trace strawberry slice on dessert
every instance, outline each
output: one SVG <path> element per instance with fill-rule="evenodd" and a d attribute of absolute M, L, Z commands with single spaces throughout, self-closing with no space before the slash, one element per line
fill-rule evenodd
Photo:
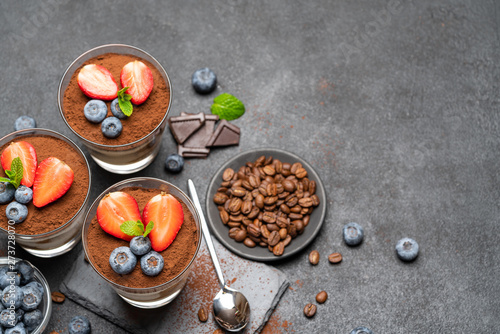
<path fill-rule="evenodd" d="M 132 96 L 131 101 L 134 104 L 139 105 L 145 102 L 149 96 L 153 88 L 153 76 L 151 70 L 142 62 L 137 60 L 131 62 L 127 64 L 123 67 L 120 75 L 120 79 L 122 87 L 129 87 L 126 92 Z"/>
<path fill-rule="evenodd" d="M 90 98 L 108 101 L 117 98 L 118 86 L 112 75 L 105 67 L 94 64 L 90 64 L 83 67 L 78 74 L 77 79 L 78 84 L 83 93 Z"/>
<path fill-rule="evenodd" d="M 180 202 L 173 196 L 162 192 L 162 193 L 153 197 L 146 205 L 143 211 L 143 223 L 153 221 L 154 223 L 154 227 L 150 233 L 149 236 L 153 250 L 160 252 L 166 249 L 173 242 L 183 223 L 184 217 L 182 206 Z"/>
<path fill-rule="evenodd" d="M 1 164 L 4 170 L 10 170 L 12 161 L 17 157 L 19 157 L 22 163 L 23 167 L 23 176 L 21 182 L 21 184 L 27 187 L 31 187 L 35 179 L 35 175 L 37 167 L 37 155 L 35 149 L 30 143 L 23 141 L 11 143 L 2 153 L 0 158 Z"/>
<path fill-rule="evenodd" d="M 124 192 L 119 191 L 117 192 L 112 192 L 104 196 L 99 203 L 97 210 L 97 219 L 99 224 L 104 231 L 118 238 L 129 241 L 134 237 L 129 235 L 128 235 L 121 231 L 120 226 L 127 221 L 135 221 L 133 222 L 141 221 L 141 214 L 136 200 L 130 195 Z"/>
<path fill-rule="evenodd" d="M 74 175 L 73 171 L 66 163 L 55 157 L 49 157 L 41 162 L 37 169 L 33 186 L 33 204 L 39 208 L 53 202 L 63 196 L 68 191 L 72 184 L 74 179 Z"/>

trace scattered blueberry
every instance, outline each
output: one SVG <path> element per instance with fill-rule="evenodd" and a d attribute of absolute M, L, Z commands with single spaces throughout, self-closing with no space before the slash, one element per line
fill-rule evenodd
<path fill-rule="evenodd" d="M 16 262 L 14 269 L 17 272 L 21 274 L 21 284 L 24 285 L 30 282 L 34 277 L 34 268 L 27 262 L 23 260 L 21 260 Z"/>
<path fill-rule="evenodd" d="M 129 247 L 122 246 L 113 250 L 110 256 L 109 261 L 111 267 L 116 273 L 121 274 L 128 274 L 133 271 L 137 263 L 137 259 L 135 255 L 131 251 Z"/>
<path fill-rule="evenodd" d="M 177 154 L 171 154 L 166 158 L 165 162 L 165 166 L 166 170 L 172 173 L 178 173 L 182 171 L 184 165 L 184 161 L 183 157 Z"/>
<path fill-rule="evenodd" d="M 126 119 L 128 116 L 124 114 L 121 110 L 119 106 L 118 98 L 111 102 L 111 111 L 113 115 L 114 116 L 120 119 Z"/>
<path fill-rule="evenodd" d="M 25 287 L 30 286 L 36 288 L 42 293 L 42 298 L 45 292 L 43 286 L 39 282 L 33 281 L 31 282 L 25 285 L 27 286 Z"/>
<path fill-rule="evenodd" d="M 27 334 L 26 327 L 25 329 L 23 322 L 19 323 L 14 327 L 12 328 L 6 329 L 4 334 Z"/>
<path fill-rule="evenodd" d="M 43 319 L 43 313 L 38 309 L 25 313 L 23 318 L 23 322 L 25 325 L 27 330 L 30 332 L 40 325 Z"/>
<path fill-rule="evenodd" d="M 71 319 L 71 320 L 69 324 L 69 333 L 72 334 L 89 334 L 91 331 L 91 325 L 88 319 L 84 316 L 76 316 Z"/>
<path fill-rule="evenodd" d="M 121 122 L 118 118 L 114 117 L 108 117 L 102 122 L 101 126 L 101 130 L 104 136 L 108 138 L 116 138 L 121 134 L 122 130 L 122 126 Z"/>
<path fill-rule="evenodd" d="M 26 206 L 15 201 L 6 206 L 6 214 L 8 221 L 12 220 L 15 224 L 21 223 L 25 220 L 28 214 L 28 210 Z"/>
<path fill-rule="evenodd" d="M 87 120 L 93 123 L 99 123 L 103 121 L 106 117 L 107 115 L 107 107 L 106 103 L 100 100 L 91 100 L 89 101 L 88 101 L 84 108 L 84 114 Z"/>
<path fill-rule="evenodd" d="M 419 250 L 419 246 L 417 242 L 414 240 L 410 238 L 404 238 L 400 240 L 399 240 L 395 248 L 398 256 L 401 260 L 409 262 L 409 261 L 413 261 L 418 255 Z"/>
<path fill-rule="evenodd" d="M 149 238 L 141 236 L 135 236 L 130 242 L 130 249 L 132 253 L 138 256 L 141 256 L 147 253 L 151 250 L 151 243 Z"/>
<path fill-rule="evenodd" d="M 192 76 L 192 84 L 195 91 L 201 94 L 208 94 L 212 92 L 216 88 L 217 80 L 215 73 L 211 69 L 207 68 L 203 68 L 194 72 Z"/>
<path fill-rule="evenodd" d="M 13 272 L 10 275 L 8 274 L 9 270 L 9 266 L 5 266 L 0 268 L 0 289 L 3 291 L 7 286 L 11 285 L 11 284 L 13 280 L 14 285 L 19 286 L 20 284 L 21 279 L 21 275 L 19 273 Z"/>
<path fill-rule="evenodd" d="M 362 241 L 364 236 L 364 231 L 362 227 L 358 224 L 354 222 L 353 222 L 346 224 L 343 229 L 343 235 L 345 243 L 350 246 L 355 246 L 359 245 Z"/>
<path fill-rule="evenodd" d="M 368 328 L 364 326 L 359 326 L 352 330 L 350 334 L 373 334 L 373 331 Z"/>
<path fill-rule="evenodd" d="M 21 130 L 24 129 L 36 128 L 36 121 L 32 117 L 25 115 L 18 117 L 15 121 L 14 127 L 15 131 Z"/>
<path fill-rule="evenodd" d="M 20 307 L 22 302 L 23 296 L 22 288 L 18 286 L 16 286 L 8 285 L 2 292 L 2 296 L 1 300 L 5 307 L 8 308 L 11 306 L 11 302 L 12 300 L 16 310 Z"/>
<path fill-rule="evenodd" d="M 27 187 L 23 185 L 20 185 L 15 192 L 15 200 L 20 203 L 23 204 L 27 204 L 31 201 L 33 197 L 33 193 L 32 189 Z"/>
<path fill-rule="evenodd" d="M 158 253 L 154 251 L 151 251 L 142 257 L 140 261 L 141 267 L 143 273 L 149 276 L 157 276 L 162 270 L 164 266 L 164 260 L 162 256 Z"/>
<path fill-rule="evenodd" d="M 31 311 L 36 309 L 41 302 L 42 300 L 42 293 L 35 287 L 29 286 L 25 286 L 20 289 L 22 289 L 23 297 L 21 305 L 21 308 L 26 311 Z"/>
<path fill-rule="evenodd" d="M 14 198 L 16 190 L 15 187 L 11 184 L 7 182 L 0 182 L 0 204 L 5 204 L 11 202 Z"/>
<path fill-rule="evenodd" d="M 12 316 L 11 315 L 10 310 L 6 309 L 0 312 L 0 325 L 6 328 L 10 328 L 15 326 L 17 324 L 18 320 L 13 311 Z"/>

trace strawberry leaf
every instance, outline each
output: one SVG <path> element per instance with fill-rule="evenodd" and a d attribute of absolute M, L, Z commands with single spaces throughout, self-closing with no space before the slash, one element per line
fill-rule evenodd
<path fill-rule="evenodd" d="M 152 221 L 151 221 L 147 224 L 143 237 L 147 237 L 147 236 L 152 230 L 154 226 L 154 222 Z"/>
<path fill-rule="evenodd" d="M 136 221 L 126 221 L 120 225 L 120 230 L 124 233 L 130 236 L 139 236 L 143 235 L 144 231 L 144 228 L 142 223 L 139 219 L 136 223 Z"/>
<path fill-rule="evenodd" d="M 132 97 L 130 94 L 125 93 L 129 87 L 124 87 L 123 89 L 119 90 L 117 94 L 118 98 L 118 103 L 121 111 L 129 118 L 132 114 L 133 110 L 133 106 L 131 102 L 130 101 Z"/>

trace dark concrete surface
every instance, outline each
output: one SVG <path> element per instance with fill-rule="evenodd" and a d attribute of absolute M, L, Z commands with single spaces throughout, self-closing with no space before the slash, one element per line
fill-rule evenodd
<path fill-rule="evenodd" d="M 430 0 L 238 1 L 122 1 L 41 0 L 37 1 L 1 1 L 0 47 L 1 109 L 0 135 L 11 132 L 15 118 L 24 113 L 36 117 L 39 126 L 56 130 L 76 140 L 57 113 L 56 94 L 60 78 L 71 61 L 86 50 L 102 44 L 123 43 L 146 49 L 163 64 L 170 76 L 174 92 L 171 113 L 208 111 L 213 97 L 225 91 L 239 97 L 247 107 L 246 115 L 233 122 L 242 128 L 241 146 L 214 150 L 206 160 L 190 160 L 181 175 L 171 176 L 163 170 L 163 160 L 176 149 L 172 137 L 167 132 L 159 155 L 154 164 L 138 174 L 166 178 L 186 190 L 186 180 L 193 177 L 203 200 L 210 177 L 223 162 L 241 151 L 262 146 L 283 148 L 306 158 L 323 178 L 329 200 L 327 218 L 319 237 L 298 257 L 276 265 L 293 284 L 284 296 L 268 328 L 268 333 L 347 333 L 358 325 L 367 325 L 376 333 L 495 333 L 500 324 L 499 149 L 499 2 L 491 0 Z M 55 306 L 49 330 L 66 333 L 68 320 L 76 314 L 88 315 L 95 333 L 122 333 L 118 328 L 69 301 Z M 81 248 L 53 260 L 34 259 L 20 251 L 40 268 L 56 290 Z M 189 83 L 192 72 L 207 65 L 218 74 L 219 88 L 210 97 L 195 94 Z M 419 258 L 409 265 L 398 260 L 393 249 L 398 239 L 408 236 L 418 240 L 421 250 Z M 365 227 L 366 241 L 358 248 L 348 248 L 341 240 L 342 225 L 353 220 Z M 92 199 L 111 184 L 123 178 L 103 171 L 92 162 L 93 182 Z M 311 320 L 301 310 L 320 290 L 326 290 L 330 297 Z M 333 267 L 325 260 L 332 251 L 342 252 L 344 261 Z M 313 268 L 307 261 L 308 252 L 315 248 L 321 253 L 320 263 Z"/>

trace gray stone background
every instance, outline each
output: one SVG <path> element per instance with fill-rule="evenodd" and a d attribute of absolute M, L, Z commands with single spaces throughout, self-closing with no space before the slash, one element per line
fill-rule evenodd
<path fill-rule="evenodd" d="M 366 325 L 377 333 L 496 333 L 500 324 L 499 207 L 499 65 L 499 2 L 482 0 L 428 0 L 240 1 L 85 1 L 67 0 L 13 1 L 0 2 L 1 136 L 12 131 L 14 120 L 23 113 L 36 117 L 39 127 L 54 129 L 76 140 L 59 115 L 56 101 L 57 85 L 68 64 L 84 51 L 103 44 L 123 42 L 146 50 L 159 60 L 169 73 L 174 91 L 171 113 L 208 111 L 214 97 L 225 91 L 239 97 L 247 107 L 246 114 L 235 122 L 242 130 L 240 146 L 213 150 L 207 160 L 189 160 L 180 176 L 166 174 L 162 161 L 176 149 L 172 136 L 166 132 L 159 155 L 153 164 L 138 174 L 164 178 L 187 190 L 186 179 L 193 178 L 203 201 L 210 178 L 222 163 L 239 152 L 263 146 L 279 147 L 296 153 L 311 163 L 323 179 L 329 201 L 326 221 L 319 236 L 300 256 L 274 265 L 287 274 L 292 285 L 283 298 L 267 330 L 276 333 L 348 333 L 357 325 Z M 78 313 L 90 317 L 94 333 L 123 333 L 121 329 L 69 301 L 55 307 L 48 331 L 67 332 L 67 322 Z M 55 291 L 81 249 L 81 245 L 55 260 L 35 259 L 19 250 L 19 256 L 32 260 L 46 276 Z M 194 69 L 209 66 L 218 74 L 219 88 L 210 96 L 197 96 L 189 84 Z M 418 240 L 421 250 L 418 260 L 407 265 L 398 260 L 393 249 L 398 239 L 408 236 Z M 360 247 L 348 248 L 341 239 L 342 225 L 354 220 L 365 227 L 366 239 Z M 93 176 L 92 200 L 108 186 L 124 178 L 104 171 L 91 161 Z M 311 320 L 303 316 L 301 309 L 323 289 L 331 296 Z M 325 258 L 336 250 L 345 256 L 341 265 L 331 266 Z M 309 251 L 317 249 L 323 258 L 314 268 L 307 261 Z"/>

